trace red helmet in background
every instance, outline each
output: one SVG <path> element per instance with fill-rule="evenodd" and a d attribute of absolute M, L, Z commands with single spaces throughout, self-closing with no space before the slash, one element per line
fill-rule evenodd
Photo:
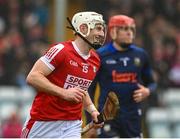
<path fill-rule="evenodd" d="M 134 27 L 135 30 L 135 22 L 133 18 L 123 15 L 114 15 L 116 16 L 112 16 L 109 21 L 108 28 L 111 29 L 112 27 L 125 26 L 130 26 Z"/>
<path fill-rule="evenodd" d="M 125 15 L 116 15 L 112 16 L 109 20 L 108 27 L 108 34 L 110 38 L 110 39 L 116 41 L 117 44 L 123 48 L 127 48 L 132 44 L 135 37 L 136 31 L 135 23 L 134 19 Z M 133 36 L 129 35 L 125 37 L 124 38 L 122 34 L 118 34 L 119 30 L 125 30 L 123 31 L 131 30 L 133 32 Z M 120 35 L 120 37 L 117 36 Z M 122 35 L 122 39 L 121 37 Z"/>

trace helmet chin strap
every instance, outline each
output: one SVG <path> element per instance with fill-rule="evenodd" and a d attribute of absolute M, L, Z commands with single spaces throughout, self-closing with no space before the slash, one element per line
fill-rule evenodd
<path fill-rule="evenodd" d="M 76 32 L 75 33 L 79 36 L 87 43 L 93 48 L 96 50 L 97 49 L 101 47 L 102 45 L 94 43 L 94 44 L 89 41 L 83 36 L 78 32 L 76 31 L 69 18 L 67 16 L 67 20 L 71 27 L 67 26 L 67 28 L 72 30 Z"/>

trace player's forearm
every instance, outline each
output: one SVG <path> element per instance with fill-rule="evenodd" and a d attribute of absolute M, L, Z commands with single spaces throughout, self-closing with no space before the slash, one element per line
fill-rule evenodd
<path fill-rule="evenodd" d="M 47 93 L 48 94 L 56 96 L 63 97 L 63 92 L 66 91 L 62 88 L 57 86 L 49 81 L 45 76 L 38 72 L 33 72 L 29 74 L 26 80 L 28 84 L 34 87 L 35 89 L 40 90 Z"/>
<path fill-rule="evenodd" d="M 157 88 L 157 84 L 154 79 L 152 74 L 153 73 L 149 71 L 149 74 L 145 75 L 142 75 L 142 79 L 144 83 L 144 84 L 148 89 L 149 87 L 150 93 L 151 93 L 155 92 Z"/>
<path fill-rule="evenodd" d="M 87 92 L 85 98 L 84 96 L 83 104 L 84 108 L 88 108 L 86 107 L 90 105 L 93 104 L 91 99 L 88 93 Z"/>
<path fill-rule="evenodd" d="M 97 111 L 97 110 L 92 101 L 88 93 L 87 93 L 85 97 L 84 98 L 83 105 L 85 110 L 89 112 L 91 115 L 93 111 Z"/>

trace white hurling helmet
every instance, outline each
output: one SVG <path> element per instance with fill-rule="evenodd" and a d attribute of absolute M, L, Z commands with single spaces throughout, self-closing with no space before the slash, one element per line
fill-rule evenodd
<path fill-rule="evenodd" d="M 90 31 L 90 29 L 94 29 L 96 24 L 99 23 L 103 25 L 105 24 L 105 20 L 104 22 L 103 17 L 102 15 L 95 12 L 80 12 L 76 14 L 75 14 L 72 19 L 72 24 L 77 32 L 81 34 L 83 37 L 87 37 L 89 35 Z M 88 30 L 87 34 L 84 34 L 80 32 L 80 28 L 78 27 L 83 24 L 87 24 L 88 28 Z"/>

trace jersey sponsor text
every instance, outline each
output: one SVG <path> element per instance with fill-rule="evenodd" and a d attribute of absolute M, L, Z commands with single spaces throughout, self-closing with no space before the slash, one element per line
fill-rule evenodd
<path fill-rule="evenodd" d="M 113 82 L 126 83 L 128 82 L 135 83 L 137 82 L 137 78 L 136 80 L 137 77 L 137 74 L 135 73 L 129 73 L 131 72 L 125 73 L 119 73 L 115 70 L 112 71 L 112 76 Z"/>
<path fill-rule="evenodd" d="M 72 88 L 76 86 L 78 86 L 82 89 L 86 91 L 87 91 L 87 90 L 89 87 L 92 81 L 90 80 L 84 79 L 86 78 L 81 78 L 76 76 L 70 75 L 68 75 L 65 82 L 64 87 L 64 88 L 69 89 L 67 88 Z"/>

